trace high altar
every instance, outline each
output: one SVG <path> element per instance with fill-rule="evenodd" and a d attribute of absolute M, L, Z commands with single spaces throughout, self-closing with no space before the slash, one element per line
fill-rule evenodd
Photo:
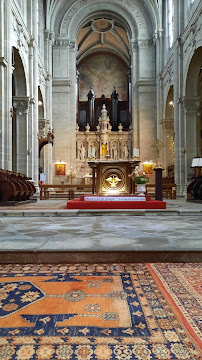
<path fill-rule="evenodd" d="M 104 195 L 129 195 L 133 193 L 133 185 L 129 176 L 133 169 L 138 165 L 139 161 L 114 161 L 106 160 L 104 161 L 89 161 L 88 164 L 92 168 L 93 176 L 93 182 L 92 189 L 93 194 Z"/>
<path fill-rule="evenodd" d="M 96 131 L 91 131 L 91 127 L 88 123 L 85 131 L 84 131 L 77 127 L 77 153 L 76 168 L 77 178 L 84 178 L 86 182 L 92 174 L 93 171 L 96 172 L 97 180 L 97 188 L 99 193 L 105 193 L 110 190 L 128 194 L 130 192 L 129 187 L 130 180 L 128 176 L 132 169 L 137 164 L 132 160 L 133 156 L 132 145 L 132 126 L 127 130 L 123 129 L 123 126 L 120 122 L 117 126 L 117 131 L 112 129 L 112 126 L 109 118 L 107 115 L 107 109 L 105 104 L 102 105 L 101 116 L 98 120 L 98 124 L 96 127 Z M 116 176 L 116 180 L 114 176 L 111 181 L 110 178 L 114 173 Z M 95 177 L 94 180 L 94 190 L 95 188 Z M 111 167 L 113 171 L 109 170 Z"/>

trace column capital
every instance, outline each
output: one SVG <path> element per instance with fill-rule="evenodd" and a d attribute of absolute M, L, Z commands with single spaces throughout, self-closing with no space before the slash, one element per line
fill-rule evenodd
<path fill-rule="evenodd" d="M 155 45 L 155 44 L 152 38 L 148 39 L 138 39 L 138 47 L 141 48 L 154 47 Z"/>
<path fill-rule="evenodd" d="M 183 100 L 183 104 L 185 113 L 191 113 L 195 114 L 196 113 L 200 103 L 198 98 L 195 97 L 191 98 L 183 97 L 182 100 Z"/>
<path fill-rule="evenodd" d="M 39 130 L 45 130 L 47 123 L 47 119 L 43 118 L 39 118 Z"/>
<path fill-rule="evenodd" d="M 66 78 L 62 77 L 54 77 L 52 82 L 53 84 L 53 86 L 63 86 L 70 87 L 72 83 L 72 81 L 68 78 L 64 77 Z"/>
<path fill-rule="evenodd" d="M 31 37 L 29 43 L 29 47 L 35 47 L 36 43 L 36 42 L 35 38 Z"/>
<path fill-rule="evenodd" d="M 161 124 L 162 124 L 165 131 L 168 132 L 173 132 L 174 130 L 174 118 L 165 118 L 161 120 Z"/>
<path fill-rule="evenodd" d="M 58 39 L 54 39 L 53 46 L 56 48 L 69 48 L 71 50 L 75 51 L 77 50 L 77 46 L 76 42 L 70 41 L 69 39 L 65 39 L 57 38 Z"/>
<path fill-rule="evenodd" d="M 135 41 L 131 41 L 131 50 L 133 51 L 137 51 L 138 49 L 138 42 L 136 39 Z"/>
<path fill-rule="evenodd" d="M 55 38 L 55 33 L 54 32 L 47 29 L 45 29 L 44 32 L 44 39 L 47 41 L 52 41 L 53 42 Z"/>
<path fill-rule="evenodd" d="M 17 114 L 20 115 L 28 113 L 30 105 L 30 97 L 24 96 L 20 97 L 13 97 L 13 105 L 16 109 L 17 110 Z"/>

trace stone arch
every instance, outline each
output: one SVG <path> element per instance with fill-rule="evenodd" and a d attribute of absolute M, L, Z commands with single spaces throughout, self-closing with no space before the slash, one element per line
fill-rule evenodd
<path fill-rule="evenodd" d="M 42 93 L 43 92 L 40 86 L 38 88 L 38 118 L 45 118 L 45 112 L 44 101 L 44 97 Z"/>
<path fill-rule="evenodd" d="M 170 85 L 168 89 L 167 94 L 165 101 L 164 108 L 164 117 L 167 118 L 172 118 L 174 117 L 173 110 L 173 105 L 175 105 L 170 102 L 172 101 L 173 103 L 174 99 L 174 86 L 172 85 Z"/>
<path fill-rule="evenodd" d="M 15 90 L 15 95 L 13 96 L 25 96 L 28 94 L 28 90 L 27 87 L 28 87 L 26 79 L 25 68 L 22 57 L 20 53 L 17 48 L 13 47 L 13 51 L 12 56 L 13 57 L 12 61 L 13 63 L 12 64 L 14 68 L 13 75 Z"/>
<path fill-rule="evenodd" d="M 125 24 L 130 32 L 131 39 L 140 38 L 150 37 L 154 30 L 154 21 L 151 20 L 151 14 L 143 6 L 139 0 L 136 5 L 129 1 L 125 4 L 120 2 L 118 9 L 116 3 L 112 0 L 109 2 L 111 3 L 105 1 L 103 2 L 96 0 L 93 3 L 89 0 L 84 2 L 76 0 L 66 11 L 64 16 L 64 11 L 65 3 L 63 8 L 63 12 L 59 11 L 56 18 L 55 16 L 55 21 L 54 25 L 55 33 L 62 35 L 66 34 L 69 39 L 76 42 L 77 35 L 79 30 L 82 25 L 83 20 L 89 18 L 93 13 L 99 16 L 101 13 L 106 15 L 110 14 L 114 17 L 118 16 L 119 20 L 121 19 Z M 91 11 L 89 15 L 89 4 Z"/>
<path fill-rule="evenodd" d="M 168 90 L 164 105 L 164 117 L 163 121 L 164 135 L 164 139 L 163 141 L 165 145 L 165 147 L 163 150 L 165 156 L 164 163 L 165 161 L 166 172 L 168 177 L 173 179 L 173 183 L 174 181 L 174 86 L 172 85 L 171 84 Z"/>
<path fill-rule="evenodd" d="M 202 123 L 202 65 L 201 61 L 202 55 L 202 45 L 195 50 L 187 68 L 188 68 L 185 84 L 185 96 L 183 97 L 184 105 L 184 109 L 186 129 L 186 151 L 187 169 L 190 173 L 190 168 L 193 157 L 197 156 L 202 157 L 202 141 L 201 139 Z"/>
<path fill-rule="evenodd" d="M 20 51 L 17 48 L 13 47 L 12 52 L 12 65 L 14 69 L 13 73 L 12 90 L 12 103 L 13 107 L 12 130 L 12 170 L 26 174 L 28 174 L 28 166 L 27 157 L 29 152 L 27 139 L 28 121 L 28 113 L 29 109 L 30 99 L 28 95 L 28 84 L 25 72 L 25 68 L 23 62 Z"/>
<path fill-rule="evenodd" d="M 201 60 L 202 56 L 202 46 L 200 46 L 193 52 L 191 54 L 187 63 L 185 74 L 186 83 L 185 81 L 184 95 L 187 97 L 190 97 L 197 96 L 197 84 L 198 80 L 199 70 L 202 64 Z M 198 72 L 197 70 L 198 68 Z"/>

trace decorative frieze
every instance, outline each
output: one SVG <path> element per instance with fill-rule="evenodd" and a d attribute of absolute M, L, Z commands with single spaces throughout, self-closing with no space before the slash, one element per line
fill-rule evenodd
<path fill-rule="evenodd" d="M 183 32 L 182 38 L 183 44 L 190 35 L 190 32 L 194 37 L 199 29 L 200 31 L 201 26 L 200 22 L 199 22 L 201 18 L 202 5 L 200 1 L 200 5 L 196 7 L 195 11 L 194 11 L 190 20 L 188 24 L 185 29 L 184 34 Z"/>
<path fill-rule="evenodd" d="M 64 48 L 68 48 L 72 50 L 76 50 L 75 51 L 77 50 L 77 46 L 76 42 L 72 42 L 68 39 L 55 39 L 54 42 L 53 46 L 55 47 Z"/>
<path fill-rule="evenodd" d="M 27 52 L 29 50 L 27 49 L 25 44 L 27 44 L 27 48 L 30 40 L 30 36 L 22 18 L 22 16 L 18 9 L 15 5 L 15 2 L 12 1 L 12 21 L 13 29 L 16 34 L 17 38 L 22 41 L 26 49 Z"/>
<path fill-rule="evenodd" d="M 69 47 L 69 45 L 70 41 L 67 39 L 55 39 L 54 43 L 54 47 L 66 47 L 64 48 Z"/>
<path fill-rule="evenodd" d="M 69 9 L 66 14 L 63 20 L 61 28 L 61 33 L 64 33 L 63 34 L 68 32 L 69 25 L 73 17 L 81 8 L 86 6 L 87 5 L 95 4 L 98 3 L 99 5 L 99 0 L 78 0 L 73 3 L 73 4 Z M 133 14 L 134 17 L 138 27 L 142 30 L 146 31 L 146 23 L 142 14 L 135 4 L 132 1 L 128 0 L 118 0 L 118 2 L 123 5 L 122 6 L 126 8 L 126 10 Z M 117 0 L 111 0 L 111 3 L 117 5 Z"/>

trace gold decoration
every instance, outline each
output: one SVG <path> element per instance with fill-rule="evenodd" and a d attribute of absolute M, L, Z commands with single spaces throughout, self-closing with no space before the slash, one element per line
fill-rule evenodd
<path fill-rule="evenodd" d="M 111 176 L 105 180 L 110 183 L 111 187 L 116 187 L 116 186 L 118 183 L 119 182 L 122 180 L 116 176 L 112 175 L 114 176 Z"/>
<path fill-rule="evenodd" d="M 175 160 L 174 153 L 174 136 L 172 136 L 170 140 L 169 147 L 170 150 L 172 151 L 173 161 Z"/>
<path fill-rule="evenodd" d="M 157 151 L 157 164 L 156 168 L 162 168 L 161 164 L 160 163 L 160 151 L 165 145 L 163 142 L 158 139 L 157 139 L 152 146 L 153 147 L 155 147 Z"/>

